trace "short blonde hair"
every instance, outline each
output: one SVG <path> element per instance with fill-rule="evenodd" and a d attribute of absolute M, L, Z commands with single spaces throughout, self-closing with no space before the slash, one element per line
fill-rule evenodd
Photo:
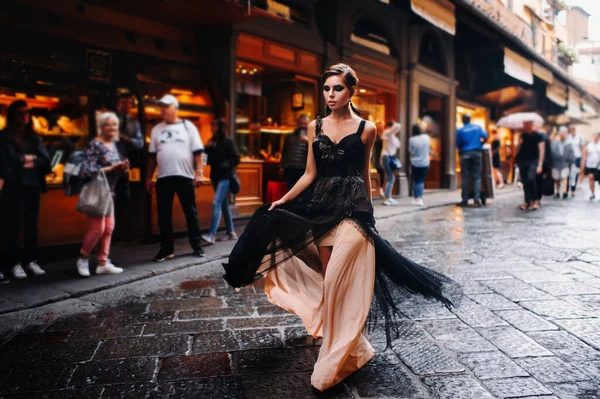
<path fill-rule="evenodd" d="M 120 121 L 116 114 L 113 112 L 103 112 L 98 118 L 97 122 L 97 126 L 98 134 L 101 134 L 101 130 L 104 125 L 110 120 L 112 120 L 116 121 L 117 125 L 119 125 Z"/>

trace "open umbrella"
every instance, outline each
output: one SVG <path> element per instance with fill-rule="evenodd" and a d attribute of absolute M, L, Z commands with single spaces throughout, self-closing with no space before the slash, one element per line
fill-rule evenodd
<path fill-rule="evenodd" d="M 540 128 L 544 125 L 544 120 L 539 114 L 532 112 L 525 112 L 521 113 L 517 113 L 505 116 L 500 119 L 497 123 L 497 127 L 501 127 L 518 130 L 523 129 L 523 124 L 526 122 L 533 122 L 534 128 Z"/>

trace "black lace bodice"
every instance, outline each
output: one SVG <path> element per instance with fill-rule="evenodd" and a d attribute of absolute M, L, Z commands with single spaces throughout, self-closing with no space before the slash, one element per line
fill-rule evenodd
<path fill-rule="evenodd" d="M 322 131 L 322 121 L 317 118 L 316 135 L 313 144 L 313 151 L 317 167 L 317 177 L 333 177 L 337 176 L 344 177 L 352 175 L 361 176 L 365 161 L 364 150 L 365 145 L 362 141 L 361 136 L 366 121 L 362 120 L 357 131 L 342 138 L 339 142 L 335 142 Z"/>

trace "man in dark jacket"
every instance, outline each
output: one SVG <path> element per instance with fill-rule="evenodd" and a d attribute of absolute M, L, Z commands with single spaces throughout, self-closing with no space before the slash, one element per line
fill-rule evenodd
<path fill-rule="evenodd" d="M 538 204 L 541 200 L 544 192 L 543 188 L 545 187 L 544 180 L 548 179 L 552 180 L 551 172 L 552 168 L 551 144 L 551 142 L 547 134 L 543 131 L 539 131 L 538 134 L 542 137 L 544 144 L 545 151 L 546 157 L 545 155 L 541 174 L 536 175 L 537 196 Z"/>
<path fill-rule="evenodd" d="M 307 132 L 309 121 L 309 117 L 303 113 L 297 120 L 297 127 L 293 133 L 287 136 L 284 144 L 280 166 L 280 172 L 284 174 L 289 191 L 302 176 L 305 172 L 308 149 L 308 139 Z"/>

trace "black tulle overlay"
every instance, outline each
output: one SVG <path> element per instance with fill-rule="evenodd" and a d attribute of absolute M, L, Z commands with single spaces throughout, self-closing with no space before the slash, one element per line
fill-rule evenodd
<path fill-rule="evenodd" d="M 417 264 L 401 254 L 376 232 L 373 207 L 361 174 L 365 159 L 365 151 L 361 136 L 364 125 L 364 120 L 356 133 L 346 136 L 338 143 L 333 142 L 321 129 L 321 120 L 317 119 L 317 135 L 312 145 L 317 167 L 317 177 L 311 186 L 299 197 L 269 212 L 270 205 L 264 205 L 255 212 L 230 255 L 228 263 L 224 264 L 226 281 L 235 288 L 252 284 L 291 257 L 300 256 L 300 252 L 344 220 L 351 221 L 368 241 L 375 247 L 375 277 L 374 298 L 368 323 L 372 329 L 380 320 L 384 322 L 388 345 L 397 333 L 395 320 L 400 312 L 395 302 L 408 294 L 418 294 L 441 301 L 448 307 L 457 306 L 462 296 L 462 288 L 453 280 L 441 274 Z"/>

